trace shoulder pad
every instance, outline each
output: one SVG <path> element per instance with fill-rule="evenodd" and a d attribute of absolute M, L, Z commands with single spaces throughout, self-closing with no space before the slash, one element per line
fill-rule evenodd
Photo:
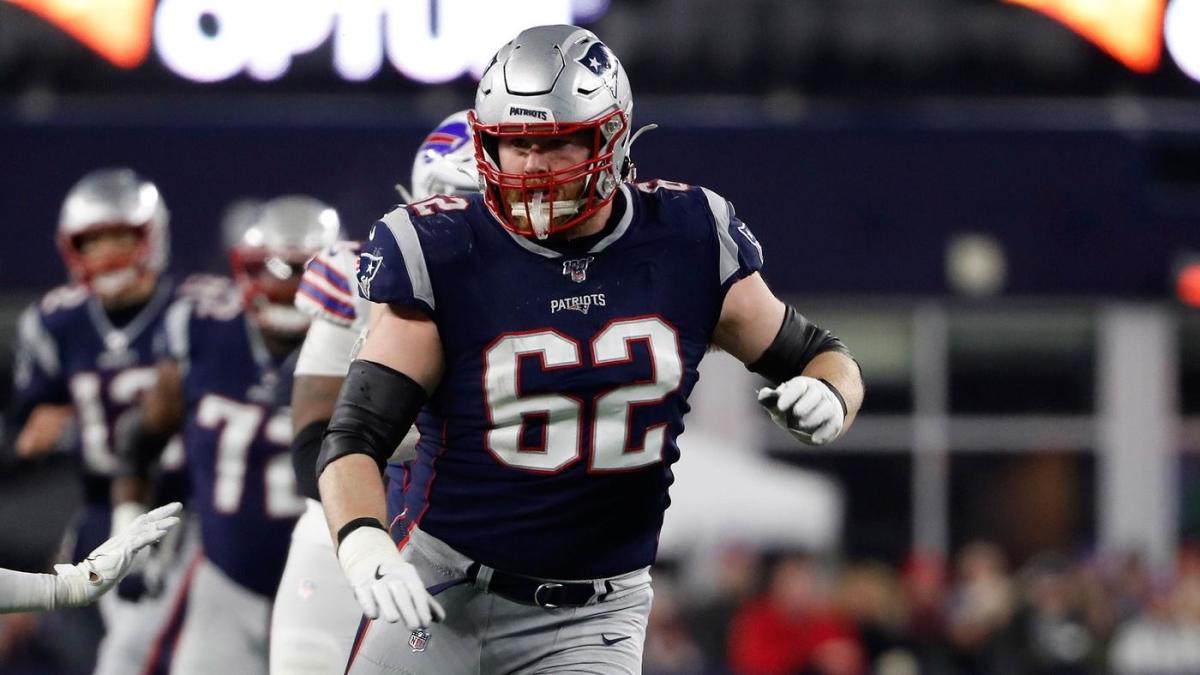
<path fill-rule="evenodd" d="M 74 308 L 83 304 L 91 294 L 86 287 L 80 284 L 66 284 L 55 288 L 45 293 L 38 304 L 39 310 L 43 315 L 49 315 L 61 311 Z"/>
<path fill-rule="evenodd" d="M 358 242 L 343 241 L 339 242 L 317 254 L 308 264 L 302 277 L 295 301 L 296 307 L 313 318 L 326 320 L 338 325 L 351 326 L 357 318 L 355 306 L 356 295 L 352 283 L 355 275 L 360 246 Z"/>
<path fill-rule="evenodd" d="M 763 254 L 762 247 L 747 225 L 738 218 L 732 204 L 720 195 L 706 188 L 699 188 L 707 202 L 719 247 L 719 278 L 723 285 L 743 278 L 761 270 L 763 263 Z"/>
<path fill-rule="evenodd" d="M 438 278 L 441 270 L 452 268 L 473 250 L 474 238 L 466 209 L 469 202 L 464 198 L 459 198 L 464 206 L 425 215 L 416 214 L 415 205 L 394 210 L 386 215 L 372 227 L 370 238 L 364 243 L 358 260 L 357 277 L 359 295 L 372 302 L 411 306 L 432 315 L 436 308 L 433 278 Z"/>

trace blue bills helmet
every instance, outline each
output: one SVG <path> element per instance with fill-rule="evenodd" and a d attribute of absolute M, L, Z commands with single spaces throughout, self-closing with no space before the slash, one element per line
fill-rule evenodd
<path fill-rule="evenodd" d="M 472 136 L 467 111 L 459 111 L 442 120 L 436 128 L 429 133 L 418 150 L 413 163 L 410 200 L 417 201 L 438 194 L 459 194 L 479 191 L 479 182 Z"/>

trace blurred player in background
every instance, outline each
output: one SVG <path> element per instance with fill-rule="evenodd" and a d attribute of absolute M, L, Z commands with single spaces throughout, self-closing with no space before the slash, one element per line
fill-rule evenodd
<path fill-rule="evenodd" d="M 340 562 L 367 617 L 352 654 L 349 673 L 639 672 L 651 597 L 650 578 L 688 396 L 696 381 L 698 362 L 713 343 L 778 385 L 761 389 L 758 398 L 776 420 L 804 442 L 822 446 L 843 434 L 862 404 L 860 372 L 842 343 L 775 298 L 761 277 L 762 248 L 725 199 L 708 190 L 666 181 L 629 184 L 632 98 L 625 72 L 612 52 L 589 31 L 570 26 L 543 26 L 524 31 L 497 53 L 480 81 L 472 122 L 483 196 L 442 196 L 394 210 L 376 224 L 359 257 L 357 281 L 364 298 L 385 305 L 348 373 L 318 457 L 319 487 Z M 421 434 L 405 504 L 414 521 L 399 552 L 385 530 L 384 464 L 415 419 Z"/>
<path fill-rule="evenodd" d="M 295 526 L 286 567 L 272 608 L 271 675 L 341 672 L 345 666 L 362 611 L 337 561 L 317 489 L 315 469 L 322 434 L 333 411 L 337 396 L 351 361 L 354 344 L 367 327 L 372 305 L 358 294 L 353 282 L 360 243 L 342 241 L 319 254 L 308 266 L 296 297 L 296 306 L 313 318 L 297 361 L 290 397 L 295 435 L 293 457 L 299 490 L 307 499 L 307 509 Z M 459 194 L 478 191 L 478 174 L 465 110 L 443 120 L 424 140 L 413 162 L 411 192 L 401 190 L 406 202 L 418 202 L 439 194 Z M 387 469 L 388 479 L 403 485 L 406 475 L 404 461 L 412 457 L 412 447 L 397 452 Z M 397 499 L 388 512 L 395 519 L 402 506 Z"/>
<path fill-rule="evenodd" d="M 165 359 L 158 365 L 159 381 L 143 402 L 144 416 L 137 446 L 152 447 L 182 428 L 203 544 L 203 559 L 198 563 L 171 672 L 186 675 L 267 673 L 269 608 L 282 574 L 292 527 L 303 509 L 287 452 L 293 434 L 289 413 L 275 404 L 281 364 L 299 345 L 311 320 L 293 305 L 306 260 L 338 241 L 339 221 L 334 209 L 307 196 L 284 196 L 266 202 L 229 254 L 235 283 L 227 283 L 224 292 L 184 299 L 170 308 L 164 330 Z M 152 459 L 154 453 L 141 451 L 142 460 Z"/>
<path fill-rule="evenodd" d="M 0 569 L 0 613 L 45 610 L 86 606 L 111 589 L 131 570 L 136 554 L 146 547 L 161 541 L 168 531 L 179 523 L 180 502 L 173 502 L 136 518 L 120 533 L 106 541 L 78 564 L 62 564 L 54 566 L 56 574 L 33 574 Z"/>
<path fill-rule="evenodd" d="M 19 320 L 14 393 L 17 455 L 29 459 L 62 447 L 78 452 L 86 502 L 77 522 L 73 558 L 78 559 L 121 531 L 147 509 L 141 505 L 112 510 L 110 494 L 119 463 L 114 450 L 121 428 L 129 422 L 135 402 L 155 383 L 153 337 L 173 299 L 187 292 L 193 280 L 178 287 L 165 273 L 169 249 L 168 211 L 157 186 L 126 167 L 96 170 L 80 179 L 68 192 L 60 213 L 57 235 L 58 248 L 74 283 L 51 290 Z M 177 528 L 170 545 L 161 546 L 150 564 L 147 553 L 138 557 L 137 583 L 123 584 L 121 593 L 107 595 L 99 605 L 107 630 L 98 654 L 97 674 L 142 673 L 155 637 L 169 614 L 172 596 L 183 576 L 183 565 L 173 554 L 188 543 L 185 528 Z M 187 489 L 180 451 L 166 454 L 150 500 L 155 503 L 185 499 Z M 142 575 L 148 567 L 155 572 L 153 580 Z"/>

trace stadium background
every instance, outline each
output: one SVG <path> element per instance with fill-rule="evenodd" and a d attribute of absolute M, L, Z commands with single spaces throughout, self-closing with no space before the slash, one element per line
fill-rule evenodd
<path fill-rule="evenodd" d="M 1200 670 L 1200 496 L 1200 164 L 1200 0 L 1033 1 L 1047 13 L 997 0 L 662 0 L 377 2 L 376 32 L 415 30 L 416 47 L 381 46 L 378 72 L 339 70 L 355 33 L 329 35 L 337 2 L 91 2 L 146 29 L 141 62 L 115 66 L 97 33 L 98 15 L 81 20 L 92 47 L 68 35 L 51 2 L 7 1 L 0 6 L 0 403 L 6 397 L 16 312 L 66 277 L 51 237 L 62 196 L 79 175 L 99 166 L 127 164 L 157 181 L 170 207 L 174 274 L 224 270 L 219 224 L 224 207 L 241 198 L 307 192 L 336 205 L 354 238 L 397 199 L 392 184 L 407 180 L 413 152 L 436 120 L 471 103 L 474 81 L 463 69 L 487 57 L 522 24 L 572 20 L 592 28 L 622 58 L 634 87 L 636 124 L 659 123 L 634 149 L 640 175 L 706 185 L 729 197 L 765 247 L 767 277 L 777 292 L 844 337 L 862 363 L 869 393 L 859 422 L 837 447 L 818 451 L 794 446 L 747 403 L 754 380 L 718 357 L 707 368 L 683 446 L 675 530 L 706 527 L 701 546 L 667 534 L 647 652 L 646 672 L 718 672 L 742 651 L 803 643 L 811 672 L 854 672 L 858 663 L 880 672 L 1139 672 L 1169 655 L 1179 673 Z M 0 565 L 36 569 L 49 557 L 76 497 L 65 462 L 55 458 L 35 465 L 5 464 L 0 480 Z M 0 631 L 0 663 L 52 663 L 64 673 L 87 666 L 44 626 Z M 794 509 L 757 501 L 754 478 L 786 464 L 809 472 L 793 475 Z M 771 604 L 804 619 L 785 639 L 757 620 Z M 716 458 L 690 469 L 689 444 Z M 729 455 L 765 458 L 742 474 Z M 1151 653 L 1136 648 L 1146 630 L 1159 641 Z"/>

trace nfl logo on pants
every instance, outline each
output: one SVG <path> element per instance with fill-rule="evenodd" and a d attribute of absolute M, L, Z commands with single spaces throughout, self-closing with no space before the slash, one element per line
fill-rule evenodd
<path fill-rule="evenodd" d="M 413 630 L 409 638 L 408 643 L 413 652 L 422 652 L 424 651 L 431 636 L 429 632 L 419 629 Z"/>

